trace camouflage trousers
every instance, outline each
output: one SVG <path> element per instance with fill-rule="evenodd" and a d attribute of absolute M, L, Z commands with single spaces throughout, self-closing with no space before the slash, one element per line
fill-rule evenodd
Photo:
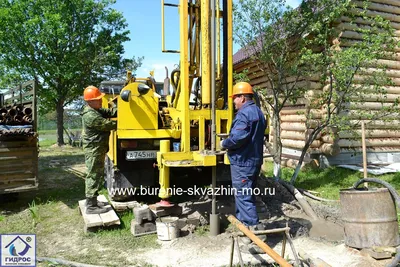
<path fill-rule="evenodd" d="M 85 162 L 87 169 L 87 175 L 85 181 L 85 194 L 87 199 L 93 197 L 98 196 L 98 192 L 103 188 L 104 182 L 104 167 L 106 152 L 102 153 L 88 153 L 85 150 Z"/>

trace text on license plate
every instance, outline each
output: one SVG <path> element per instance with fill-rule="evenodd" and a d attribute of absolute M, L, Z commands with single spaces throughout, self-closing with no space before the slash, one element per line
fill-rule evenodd
<path fill-rule="evenodd" d="M 129 160 L 133 160 L 150 159 L 156 159 L 157 153 L 156 155 L 157 151 L 127 151 L 126 154 L 126 159 Z"/>

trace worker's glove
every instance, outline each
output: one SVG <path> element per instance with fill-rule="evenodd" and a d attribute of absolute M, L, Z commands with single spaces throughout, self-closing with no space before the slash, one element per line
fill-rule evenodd
<path fill-rule="evenodd" d="M 220 148 L 221 150 L 225 150 L 227 149 L 223 147 L 223 141 L 225 140 L 221 140 L 220 143 Z"/>

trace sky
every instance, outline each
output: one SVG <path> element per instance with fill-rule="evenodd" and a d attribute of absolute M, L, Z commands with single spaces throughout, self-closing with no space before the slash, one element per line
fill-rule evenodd
<path fill-rule="evenodd" d="M 124 43 L 125 52 L 124 56 L 127 58 L 138 57 L 144 57 L 142 65 L 136 72 L 137 77 L 148 77 L 151 70 L 154 70 L 154 76 L 156 81 L 161 82 L 166 78 L 166 74 L 165 67 L 167 67 L 170 75 L 171 72 L 179 62 L 179 54 L 162 53 L 161 0 L 116 0 L 116 4 L 111 7 L 123 13 L 128 25 L 130 41 Z M 165 17 L 165 50 L 179 50 L 179 22 L 178 11 L 176 7 L 164 7 Z M 297 7 L 302 0 L 287 0 L 287 4 L 293 7 Z M 165 0 L 165 3 L 179 4 L 179 0 Z M 234 45 L 234 52 L 241 48 Z"/>

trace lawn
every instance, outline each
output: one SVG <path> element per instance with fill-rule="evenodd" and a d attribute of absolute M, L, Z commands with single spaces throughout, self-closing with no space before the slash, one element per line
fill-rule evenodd
<path fill-rule="evenodd" d="M 321 197 L 329 199 L 339 199 L 339 195 L 340 189 L 351 188 L 354 184 L 354 183 L 363 178 L 363 174 L 364 173 L 338 167 L 331 167 L 324 169 L 308 169 L 301 171 L 297 179 L 295 186 L 301 188 L 319 192 Z M 400 194 L 400 172 L 393 174 L 388 174 L 376 176 L 372 175 L 367 176 L 370 178 L 377 178 L 390 183 Z M 282 178 L 287 181 L 289 181 L 294 171 L 293 169 L 287 168 L 283 168 L 282 173 Z M 268 162 L 266 169 L 266 176 L 272 176 L 273 170 L 273 164 Z M 369 183 L 369 186 L 374 187 L 382 187 L 378 184 Z"/>
<path fill-rule="evenodd" d="M 122 226 L 87 234 L 83 233 L 83 221 L 78 209 L 78 201 L 84 198 L 84 179 L 85 173 L 84 154 L 81 148 L 66 146 L 62 148 L 51 146 L 51 142 L 41 142 L 39 157 L 39 191 L 22 193 L 16 201 L 0 201 L 0 233 L 33 233 L 37 235 L 38 255 L 43 257 L 62 258 L 68 260 L 100 265 L 114 266 L 139 265 L 144 265 L 133 256 L 141 251 L 159 247 L 156 235 L 145 236 L 137 238 L 130 233 L 130 223 L 133 218 L 132 211 L 119 214 Z M 340 189 L 349 187 L 362 177 L 362 173 L 340 168 L 333 167 L 322 170 L 306 170 L 301 172 L 296 185 L 298 187 L 319 192 L 321 197 L 332 199 L 338 199 Z M 396 174 L 379 176 L 379 178 L 390 183 L 399 191 L 400 187 L 400 174 Z M 283 179 L 289 180 L 293 170 L 284 168 L 283 173 Z M 44 132 L 43 136 L 50 136 L 48 140 L 56 141 L 54 133 Z M 272 163 L 267 163 L 267 175 L 272 173 Z M 202 228 L 197 231 L 200 235 L 206 233 L 208 228 Z M 55 266 L 47 263 L 41 263 L 37 266 Z"/>
<path fill-rule="evenodd" d="M 39 146 L 43 147 L 47 147 L 56 144 L 57 140 L 57 130 L 40 130 L 38 131 L 39 139 Z M 67 145 L 68 143 L 68 136 L 67 136 L 64 131 L 64 141 Z M 79 132 L 83 129 L 72 129 L 71 132 L 75 134 L 75 133 L 79 131 Z"/>
<path fill-rule="evenodd" d="M 43 257 L 59 258 L 91 264 L 113 266 L 122 266 L 140 264 L 131 259 L 127 263 L 128 255 L 134 255 L 135 251 L 157 247 L 157 237 L 153 235 L 136 238 L 130 232 L 130 224 L 133 217 L 132 211 L 118 214 L 121 220 L 121 227 L 99 230 L 98 232 L 85 234 L 83 221 L 78 208 L 78 201 L 84 198 L 84 155 L 81 148 L 71 147 L 47 147 L 41 146 L 39 156 L 39 190 L 31 192 L 20 193 L 18 199 L 13 201 L 5 198 L 6 194 L 0 197 L 4 198 L 0 201 L 0 234 L 7 233 L 32 233 L 37 235 L 37 255 Z M 41 263 L 37 266 L 55 266 Z"/>

